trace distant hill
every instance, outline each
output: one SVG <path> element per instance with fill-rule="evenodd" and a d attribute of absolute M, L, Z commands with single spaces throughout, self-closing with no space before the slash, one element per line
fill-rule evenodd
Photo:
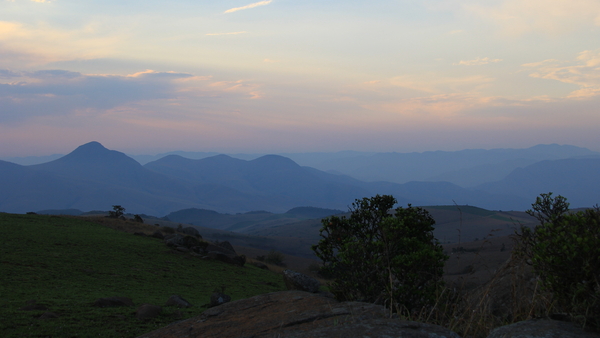
<path fill-rule="evenodd" d="M 216 212 L 211 210 L 195 209 L 185 209 L 170 213 L 164 217 L 164 219 L 173 222 L 189 224 L 202 227 L 246 233 L 247 229 L 259 227 L 275 227 L 308 219 L 319 219 L 334 214 L 344 213 L 340 210 L 307 207 L 298 207 L 281 214 L 277 214 L 266 212 L 252 212 L 232 214 L 225 214 Z"/>
<path fill-rule="evenodd" d="M 320 161 L 311 161 L 309 157 L 305 155 L 298 157 L 299 164 L 309 163 L 314 168 L 325 171 L 336 171 L 364 181 L 385 181 L 399 183 L 405 183 L 411 181 L 447 181 L 463 187 L 472 187 L 487 182 L 500 180 L 516 168 L 526 166 L 540 161 L 593 156 L 600 157 L 600 153 L 583 148 L 567 145 L 550 144 L 552 145 L 539 145 L 524 149 L 470 149 L 458 151 L 432 151 L 417 153 L 400 153 L 348 154 L 348 156 L 325 159 L 321 156 L 317 157 Z"/>
<path fill-rule="evenodd" d="M 586 158 L 582 159 L 567 159 L 539 162 L 526 167 L 517 169 L 501 180 L 480 185 L 477 189 L 494 194 L 507 194 L 531 199 L 543 192 L 553 192 L 555 196 L 560 194 L 567 198 L 571 204 L 571 208 L 590 207 L 600 202 L 600 159 L 594 158 Z"/>
<path fill-rule="evenodd" d="M 447 205 L 452 204 L 471 205 L 494 210 L 526 210 L 540 193 L 559 190 L 578 206 L 590 206 L 600 202 L 598 194 L 597 158 L 592 154 L 583 158 L 538 162 L 513 172 L 502 181 L 480 185 L 475 188 L 464 188 L 450 182 L 413 181 L 402 184 L 383 181 L 367 182 L 345 175 L 334 174 L 313 168 L 299 165 L 289 158 L 276 155 L 268 155 L 250 160 L 237 159 L 226 155 L 219 155 L 196 160 L 171 155 L 143 166 L 123 153 L 107 149 L 97 142 L 90 142 L 79 147 L 69 154 L 47 163 L 24 166 L 0 160 L 0 211 L 23 213 L 28 211 L 74 209 L 85 211 L 94 210 L 110 210 L 114 204 L 122 205 L 131 213 L 162 216 L 181 209 L 200 209 L 213 210 L 219 213 L 242 213 L 259 210 L 281 214 L 291 209 L 296 213 L 285 216 L 294 219 L 325 215 L 316 209 L 293 209 L 301 206 L 345 211 L 357 199 L 382 194 L 393 194 L 401 205 Z M 535 147 L 523 152 L 540 157 L 558 157 L 569 154 L 591 154 L 581 148 L 552 145 Z M 453 161 L 448 160 L 448 165 L 441 164 L 438 159 L 455 155 L 417 154 L 415 158 L 431 156 L 430 166 L 442 171 L 451 169 Z M 400 176 L 417 170 L 417 162 L 400 168 L 383 166 L 380 171 L 393 171 Z M 386 154 L 366 156 L 363 165 L 371 167 L 377 158 Z M 244 228 L 244 224 L 237 224 L 235 228 Z M 477 163 L 475 159 L 469 159 L 470 164 Z M 485 157 L 489 159 L 490 154 L 484 151 Z M 499 155 L 505 151 L 495 150 Z M 506 166 L 499 171 L 508 170 Z"/>
<path fill-rule="evenodd" d="M 346 212 L 341 210 L 310 207 L 296 207 L 285 212 L 285 214 L 295 216 L 299 218 L 312 219 L 318 219 L 332 215 L 342 214 Z"/>

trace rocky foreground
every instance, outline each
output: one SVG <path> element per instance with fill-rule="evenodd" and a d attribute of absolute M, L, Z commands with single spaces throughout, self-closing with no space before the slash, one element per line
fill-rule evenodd
<path fill-rule="evenodd" d="M 418 338 L 460 338 L 456 333 L 439 326 L 391 318 L 385 308 L 379 305 L 357 302 L 339 302 L 324 294 L 293 290 L 265 294 L 224 304 L 207 310 L 197 317 L 178 322 L 143 335 L 138 338 L 158 338 L 257 337 L 389 337 Z M 500 327 L 493 331 L 487 338 L 507 338 L 511 337 L 534 338 L 570 338 L 581 337 L 585 338 L 600 337 L 596 334 L 587 332 L 570 323 L 544 319 L 537 319 Z"/>

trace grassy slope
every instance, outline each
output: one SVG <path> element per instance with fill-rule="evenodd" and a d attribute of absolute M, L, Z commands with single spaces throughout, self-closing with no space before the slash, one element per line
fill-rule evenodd
<path fill-rule="evenodd" d="M 196 306 L 180 310 L 183 319 L 199 314 L 205 309 L 213 290 L 225 286 L 225 292 L 235 300 L 255 295 L 284 289 L 281 276 L 252 266 L 238 267 L 173 252 L 160 241 L 153 238 L 136 236 L 81 219 L 50 216 L 0 214 L 0 332 L 2 337 L 133 337 L 166 325 L 181 318 L 177 315 L 178 309 L 164 306 L 165 302 L 171 295 L 178 294 Z M 131 297 L 136 306 L 146 303 L 163 306 L 163 312 L 159 318 L 146 322 L 137 320 L 134 316 L 135 308 L 97 308 L 90 305 L 97 299 L 111 296 Z M 26 311 L 18 310 L 33 299 L 60 316 L 56 319 L 37 319 L 44 311 Z"/>

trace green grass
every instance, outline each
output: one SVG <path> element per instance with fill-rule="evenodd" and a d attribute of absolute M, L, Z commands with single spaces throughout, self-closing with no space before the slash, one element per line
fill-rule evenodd
<path fill-rule="evenodd" d="M 281 276 L 252 266 L 239 267 L 171 251 L 163 242 L 153 238 L 136 236 L 81 219 L 67 217 L 0 214 L 0 337 L 133 337 L 164 326 L 174 321 L 198 315 L 205 309 L 213 290 L 223 287 L 233 300 L 241 299 L 264 293 L 283 290 L 284 286 Z M 99 308 L 91 306 L 95 299 L 113 296 L 130 297 L 136 307 L 115 308 Z M 157 318 L 149 321 L 136 320 L 134 313 L 137 306 L 145 303 L 163 306 L 163 314 Z M 30 299 L 45 305 L 49 311 L 60 315 L 55 319 L 37 319 L 44 311 L 26 311 L 18 309 L 25 306 Z M 180 309 L 164 306 L 168 298 L 176 293 L 195 305 L 191 309 Z"/>
<path fill-rule="evenodd" d="M 503 216 L 498 215 L 495 215 L 491 216 L 491 218 L 503 221 L 509 222 L 513 222 L 513 220 L 511 218 Z"/>

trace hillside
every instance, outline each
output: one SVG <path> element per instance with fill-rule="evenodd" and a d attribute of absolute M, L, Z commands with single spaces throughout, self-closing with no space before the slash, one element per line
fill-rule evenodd
<path fill-rule="evenodd" d="M 148 219 L 148 223 L 156 223 L 162 225 L 175 226 L 179 223 L 192 224 L 201 233 L 204 238 L 221 241 L 226 240 L 236 245 L 263 250 L 275 250 L 285 254 L 314 259 L 315 257 L 310 247 L 320 240 L 321 218 L 305 219 L 292 218 L 289 214 L 254 213 L 231 215 L 217 213 L 213 211 L 189 209 L 173 213 L 169 222 L 163 219 Z M 424 206 L 436 221 L 434 235 L 442 244 L 451 244 L 469 242 L 514 234 L 515 229 L 521 225 L 528 226 L 535 224 L 535 219 L 523 212 L 507 211 L 497 211 L 462 205 L 447 205 L 443 206 Z M 338 214 L 335 216 L 348 216 L 348 214 Z"/>
<path fill-rule="evenodd" d="M 0 331 L 3 337 L 47 336 L 58 337 L 134 337 L 181 319 L 194 316 L 205 310 L 213 290 L 223 288 L 234 300 L 284 289 L 281 276 L 249 265 L 239 267 L 215 261 L 205 260 L 171 250 L 159 240 L 121 232 L 93 222 L 74 218 L 50 216 L 0 214 L 0 292 Z M 153 321 L 139 321 L 134 316 L 135 308 L 145 303 L 163 306 L 163 313 Z M 128 297 L 133 299 L 134 307 L 98 308 L 91 305 L 96 299 L 113 296 Z M 164 305 L 168 298 L 176 293 L 195 306 L 184 309 Z M 33 305 L 31 301 L 47 309 L 21 310 L 24 306 Z M 39 319 L 46 311 L 55 314 L 57 318 Z M 147 231 L 156 231 L 156 226 L 135 224 L 131 226 L 148 227 Z"/>

